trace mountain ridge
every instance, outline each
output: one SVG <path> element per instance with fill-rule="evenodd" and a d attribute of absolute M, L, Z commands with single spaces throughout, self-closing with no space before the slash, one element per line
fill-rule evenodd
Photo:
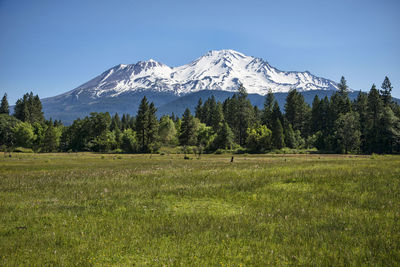
<path fill-rule="evenodd" d="M 180 96 L 203 90 L 218 90 L 234 92 L 240 84 L 244 85 L 249 93 L 265 95 L 270 91 L 275 92 L 287 92 L 292 89 L 296 89 L 300 91 L 317 90 L 337 90 L 337 84 L 331 80 L 315 76 L 308 71 L 283 71 L 271 66 L 268 62 L 260 58 L 245 55 L 240 52 L 229 50 L 213 50 L 185 65 L 174 67 L 170 67 L 163 63 L 154 60 L 140 61 L 134 64 L 118 64 L 78 87 L 62 95 L 75 95 L 78 99 L 81 95 L 90 97 L 93 99 L 101 97 L 115 97 L 123 93 L 139 91 L 167 92 Z"/>

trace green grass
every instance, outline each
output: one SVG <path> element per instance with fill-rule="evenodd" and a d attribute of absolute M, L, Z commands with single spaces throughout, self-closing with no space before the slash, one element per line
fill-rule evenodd
<path fill-rule="evenodd" d="M 400 263 L 400 156 L 280 155 L 235 155 L 234 163 L 230 163 L 230 155 L 203 155 L 201 159 L 183 160 L 183 155 L 105 155 L 96 154 L 72 153 L 68 154 L 13 154 L 12 158 L 0 158 L 0 266 L 31 265 L 84 265 L 219 266 L 264 266 L 268 265 L 337 266 L 393 266 Z"/>

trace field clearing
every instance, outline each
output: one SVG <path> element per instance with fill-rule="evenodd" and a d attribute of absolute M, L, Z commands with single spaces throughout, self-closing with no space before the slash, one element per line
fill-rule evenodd
<path fill-rule="evenodd" d="M 0 265 L 78 265 L 83 266 L 98 265 L 205 266 L 326 265 L 341 266 L 345 265 L 396 266 L 400 261 L 400 156 L 312 155 L 235 155 L 234 162 L 230 163 L 231 155 L 204 155 L 199 159 L 184 160 L 182 155 L 120 155 L 84 153 L 57 154 L 15 154 L 10 158 L 1 156 L 0 164 Z"/>

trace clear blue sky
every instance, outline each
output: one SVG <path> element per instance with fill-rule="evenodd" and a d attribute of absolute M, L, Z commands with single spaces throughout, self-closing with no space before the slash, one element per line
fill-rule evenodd
<path fill-rule="evenodd" d="M 222 49 L 233 49 L 252 56 L 261 57 L 277 68 L 284 70 L 309 71 L 314 74 L 337 81 L 344 75 L 352 89 L 368 91 L 374 82 L 379 88 L 386 74 L 394 86 L 393 95 L 400 98 L 400 0 L 362 1 L 348 0 L 338 1 L 307 0 L 281 1 L 220 1 L 216 0 L 188 1 L 118 1 L 73 1 L 38 0 L 34 1 L 0 0 L 0 98 L 6 91 L 11 105 L 26 92 L 31 90 L 42 98 L 56 95 L 71 90 L 113 66 L 122 63 L 134 63 L 151 58 L 172 66 L 185 64 L 211 50 Z"/>

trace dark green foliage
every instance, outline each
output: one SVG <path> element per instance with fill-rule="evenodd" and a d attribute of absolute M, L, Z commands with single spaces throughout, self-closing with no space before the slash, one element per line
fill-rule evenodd
<path fill-rule="evenodd" d="M 304 100 L 304 96 L 298 93 L 296 89 L 292 89 L 289 93 L 286 100 L 285 109 L 285 116 L 288 122 L 288 123 L 292 124 L 293 130 L 299 130 L 303 136 L 308 136 L 308 128 L 309 120 L 311 116 L 311 111 L 309 106 Z"/>
<path fill-rule="evenodd" d="M 51 120 L 44 134 L 42 150 L 44 152 L 56 152 L 59 146 L 59 142 L 56 130 Z"/>
<path fill-rule="evenodd" d="M 280 149 L 284 147 L 284 139 L 283 128 L 281 122 L 278 118 L 276 118 L 274 124 L 273 122 L 272 135 L 272 144 L 274 148 Z"/>
<path fill-rule="evenodd" d="M 247 137 L 247 129 L 255 123 L 254 109 L 247 97 L 247 93 L 245 89 L 241 83 L 237 93 L 235 93 L 232 98 L 229 98 L 224 101 L 223 106 L 224 117 L 229 126 L 232 130 L 234 134 L 235 138 L 235 142 L 244 147 Z"/>
<path fill-rule="evenodd" d="M 230 149 L 233 145 L 234 141 L 233 143 L 234 136 L 233 133 L 230 128 L 227 122 L 223 122 L 222 125 L 217 133 L 217 135 L 215 139 L 214 138 L 213 147 L 215 149 L 220 149 L 218 148 L 225 149 Z"/>
<path fill-rule="evenodd" d="M 13 147 L 15 144 L 15 136 L 13 132 L 13 129 L 20 121 L 13 117 L 6 114 L 0 114 L 0 148 L 3 149 Z"/>
<path fill-rule="evenodd" d="M 295 149 L 300 148 L 305 144 L 304 140 L 301 136 L 301 135 L 300 131 L 294 131 L 291 124 L 286 124 L 286 126 L 284 130 L 284 142 L 287 147 Z"/>
<path fill-rule="evenodd" d="M 380 96 L 379 92 L 376 88 L 375 84 L 373 84 L 371 89 L 368 95 L 367 112 L 368 119 L 367 128 L 366 133 L 367 131 L 367 138 L 368 144 L 367 146 L 368 152 L 382 153 L 381 140 L 379 125 L 380 120 L 382 115 L 383 107 L 383 103 Z"/>
<path fill-rule="evenodd" d="M 342 76 L 339 85 L 338 83 L 339 93 L 340 94 L 345 97 L 347 96 L 348 92 L 348 88 L 346 79 Z"/>
<path fill-rule="evenodd" d="M 266 125 L 268 128 L 272 128 L 272 125 L 274 120 L 271 118 L 275 100 L 274 93 L 273 95 L 272 91 L 269 91 L 265 99 L 264 108 L 262 111 L 261 120 L 262 124 Z"/>
<path fill-rule="evenodd" d="M 32 123 L 37 122 L 43 124 L 44 122 L 44 116 L 42 110 L 42 105 L 38 95 L 34 96 L 32 92 L 31 93 L 27 93 L 20 99 L 18 99 L 14 108 L 14 116 L 18 119 L 24 122 L 28 122 Z"/>
<path fill-rule="evenodd" d="M 353 112 L 350 112 L 345 114 L 341 114 L 338 119 L 335 123 L 336 131 L 336 137 L 338 141 L 339 146 L 337 148 L 337 152 L 346 154 L 350 151 L 358 150 L 360 143 L 360 136 L 361 134 L 359 128 L 359 117 L 357 113 Z"/>
<path fill-rule="evenodd" d="M 154 103 L 152 101 L 149 106 L 148 116 L 147 135 L 147 144 L 149 147 L 150 151 L 153 151 L 153 144 L 156 143 L 158 135 L 158 121 L 156 116 L 156 112 L 157 110 L 155 107 Z"/>
<path fill-rule="evenodd" d="M 385 106 L 389 105 L 391 102 L 392 101 L 391 96 L 391 92 L 393 88 L 389 79 L 386 75 L 381 87 L 383 89 L 381 90 L 380 91 L 382 99 L 383 102 Z"/>
<path fill-rule="evenodd" d="M 132 153 L 137 152 L 137 148 L 138 144 L 136 138 L 136 133 L 131 129 L 125 129 L 122 135 L 121 142 L 121 148 L 124 152 L 128 153 Z"/>
<path fill-rule="evenodd" d="M 323 115 L 322 104 L 317 94 L 314 98 L 312 105 L 311 115 L 310 130 L 312 134 L 316 133 L 316 132 L 321 130 L 324 128 L 322 124 L 322 119 Z"/>
<path fill-rule="evenodd" d="M 356 100 L 354 101 L 352 109 L 357 113 L 359 118 L 360 136 L 360 150 L 364 152 L 368 151 L 367 150 L 367 133 L 368 111 L 367 112 L 368 105 L 368 99 L 367 94 L 360 91 L 358 95 Z"/>
<path fill-rule="evenodd" d="M 110 128 L 111 131 L 114 131 L 116 129 L 122 130 L 122 123 L 119 117 L 118 113 L 116 113 L 112 118 Z"/>
<path fill-rule="evenodd" d="M 204 119 L 203 107 L 202 100 L 203 99 L 199 98 L 198 103 L 195 109 L 195 117 L 198 118 L 202 123 Z"/>
<path fill-rule="evenodd" d="M 148 122 L 149 116 L 149 104 L 146 97 L 144 96 L 139 107 L 138 112 L 136 118 L 136 130 L 138 141 L 140 146 L 140 150 L 144 152 L 147 150 L 147 133 L 149 121 Z"/>
<path fill-rule="evenodd" d="M 381 140 L 381 148 L 383 153 L 393 153 L 394 149 L 400 142 L 400 119 L 397 117 L 395 115 L 391 108 L 386 105 L 383 109 L 382 115 L 380 119 L 379 125 Z"/>
<path fill-rule="evenodd" d="M 188 146 L 195 145 L 196 143 L 197 138 L 196 131 L 196 125 L 193 117 L 191 114 L 189 109 L 187 108 L 184 113 L 182 119 L 181 127 L 180 128 L 179 141 L 180 145 L 184 146 Z"/>
<path fill-rule="evenodd" d="M 1 101 L 0 110 L 0 114 L 4 114 L 9 115 L 9 106 L 7 98 L 7 94 L 5 93 Z"/>

